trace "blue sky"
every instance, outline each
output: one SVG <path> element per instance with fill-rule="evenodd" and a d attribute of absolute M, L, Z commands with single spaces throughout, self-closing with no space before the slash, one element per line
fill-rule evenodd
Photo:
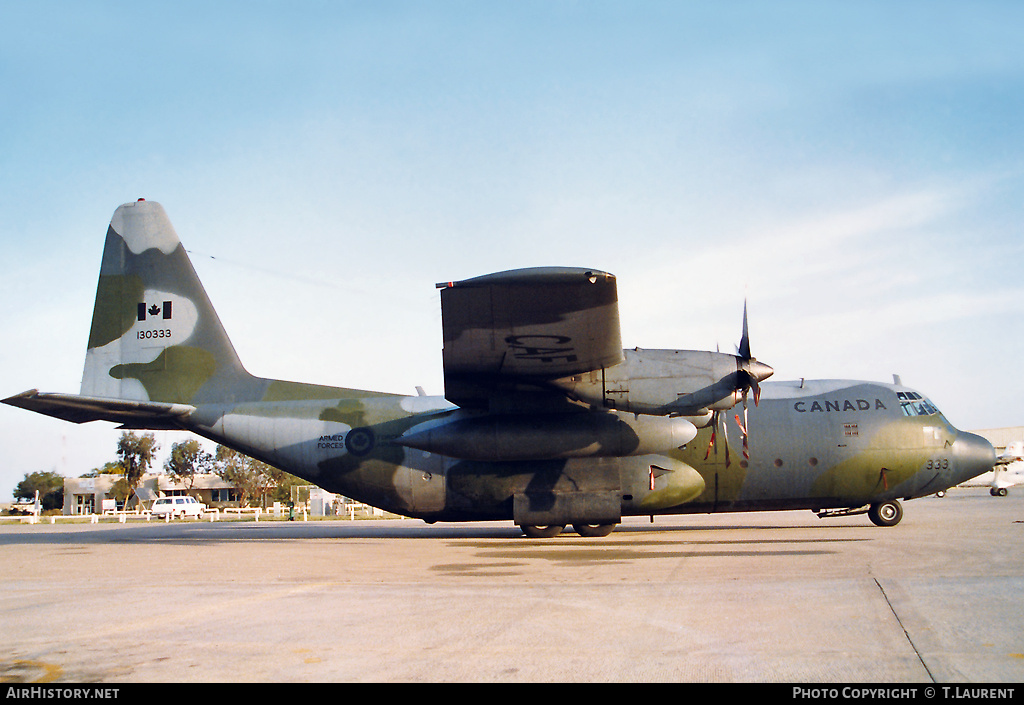
<path fill-rule="evenodd" d="M 1024 425 L 1024 382 L 1015 370 L 1021 346 L 1024 167 L 1024 5 L 1014 2 L 551 2 L 0 2 L 0 253 L 4 264 L 0 396 L 27 390 L 78 392 L 105 225 L 118 204 L 144 196 L 165 206 L 249 371 L 263 376 L 411 393 L 417 385 L 442 393 L 440 312 L 434 283 L 523 266 L 560 265 L 598 267 L 617 274 L 625 346 L 732 350 L 738 339 L 744 298 L 749 298 L 753 352 L 782 378 L 891 379 L 893 372 L 930 397 L 962 429 Z M 0 499 L 29 471 L 50 469 L 75 476 L 112 458 L 118 432 L 109 424 L 70 425 L 4 406 L 0 411 Z M 165 450 L 185 435 L 161 433 Z"/>

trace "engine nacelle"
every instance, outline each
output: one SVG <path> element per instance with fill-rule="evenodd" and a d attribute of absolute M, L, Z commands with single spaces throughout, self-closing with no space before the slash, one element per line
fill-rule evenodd
<path fill-rule="evenodd" d="M 648 416 L 611 412 L 585 412 L 538 414 L 498 414 L 458 416 L 439 423 L 435 422 L 412 428 L 394 441 L 400 445 L 464 460 L 491 461 L 518 461 L 592 457 L 618 457 L 665 452 L 683 446 L 696 436 L 696 427 L 686 419 Z"/>
<path fill-rule="evenodd" d="M 625 361 L 613 367 L 556 380 L 554 384 L 569 393 L 572 397 L 596 406 L 641 414 L 695 416 L 711 411 L 730 409 L 738 403 L 751 378 L 758 382 L 770 376 L 771 368 L 758 362 L 728 354 L 706 351 L 668 350 L 638 350 L 625 350 Z"/>

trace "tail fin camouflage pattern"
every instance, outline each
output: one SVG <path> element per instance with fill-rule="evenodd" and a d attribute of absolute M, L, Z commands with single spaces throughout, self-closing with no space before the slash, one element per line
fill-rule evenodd
<path fill-rule="evenodd" d="M 81 395 L 148 402 L 192 403 L 216 389 L 218 393 L 244 382 L 248 378 L 161 204 L 141 200 L 118 207 L 112 219 L 106 236 L 81 389 Z"/>
<path fill-rule="evenodd" d="M 286 400 L 354 398 L 384 396 L 378 393 L 265 379 L 252 376 L 243 367 L 165 211 L 159 203 L 142 200 L 120 206 L 111 219 L 104 246 L 80 394 L 41 393 L 34 389 L 9 399 L 5 403 L 77 423 L 106 420 L 141 429 L 184 429 L 202 432 L 195 424 L 197 408 Z"/>

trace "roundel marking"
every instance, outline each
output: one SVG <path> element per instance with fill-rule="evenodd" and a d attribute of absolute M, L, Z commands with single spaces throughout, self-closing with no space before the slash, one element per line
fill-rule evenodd
<path fill-rule="evenodd" d="M 359 427 L 351 430 L 345 437 L 345 446 L 349 453 L 355 456 L 363 456 L 369 453 L 373 448 L 375 444 L 375 438 L 372 429 L 365 427 Z"/>

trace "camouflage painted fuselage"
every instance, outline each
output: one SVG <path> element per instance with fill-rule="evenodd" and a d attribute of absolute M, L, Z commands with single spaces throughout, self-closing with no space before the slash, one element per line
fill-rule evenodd
<path fill-rule="evenodd" d="M 421 425 L 447 423 L 466 414 L 442 398 L 397 396 L 269 381 L 263 398 L 231 406 L 200 406 L 190 415 L 189 429 L 253 455 L 328 489 L 396 513 L 438 521 L 513 519 L 514 496 L 570 493 L 579 489 L 613 492 L 621 501 L 621 515 L 857 507 L 890 499 L 919 497 L 947 489 L 992 466 L 984 441 L 956 430 L 938 413 L 906 416 L 903 409 L 912 390 L 888 384 L 811 381 L 801 383 L 765 383 L 761 404 L 749 410 L 749 460 L 743 454 L 741 430 L 733 420 L 726 431 L 720 425 L 713 445 L 710 425 L 680 451 L 615 458 L 596 457 L 504 462 L 465 461 L 404 447 L 396 441 Z M 546 420 L 557 426 L 559 418 L 553 415 Z"/>
<path fill-rule="evenodd" d="M 118 207 L 108 227 L 80 395 L 41 393 L 31 390 L 4 402 L 74 422 L 109 420 L 128 428 L 188 430 L 262 460 L 336 493 L 400 514 L 440 521 L 511 519 L 522 526 L 616 524 L 625 515 L 860 506 L 937 492 L 993 468 L 994 451 L 984 439 L 957 431 L 921 396 L 900 386 L 853 382 L 765 383 L 760 404 L 749 409 L 746 451 L 738 418 L 728 421 L 729 409 L 772 370 L 745 354 L 739 358 L 706 351 L 619 351 L 614 276 L 594 270 L 519 270 L 445 285 L 446 397 L 406 396 L 257 378 L 244 370 L 163 208 L 143 201 Z"/>

